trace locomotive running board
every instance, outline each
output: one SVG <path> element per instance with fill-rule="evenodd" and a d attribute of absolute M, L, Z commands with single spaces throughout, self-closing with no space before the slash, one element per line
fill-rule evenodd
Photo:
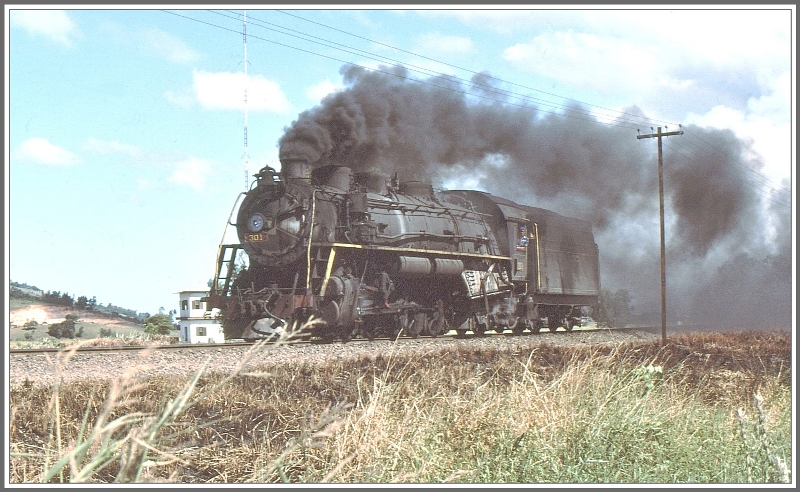
<path fill-rule="evenodd" d="M 489 259 L 505 261 L 510 261 L 512 257 L 506 256 L 485 254 L 479 253 L 456 252 L 446 251 L 441 251 L 413 248 L 404 248 L 393 246 L 370 245 L 342 243 L 315 242 L 313 246 L 320 247 L 345 248 L 386 251 L 402 252 L 407 253 L 411 252 L 428 255 L 436 255 L 440 257 L 445 257 L 450 256 Z"/>

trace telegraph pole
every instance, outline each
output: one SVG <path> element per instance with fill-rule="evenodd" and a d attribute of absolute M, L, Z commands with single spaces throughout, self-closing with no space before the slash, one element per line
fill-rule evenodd
<path fill-rule="evenodd" d="M 662 142 L 662 137 L 683 134 L 683 130 L 662 133 L 659 126 L 655 134 L 637 135 L 637 139 L 648 138 L 657 138 L 658 142 L 658 169 L 659 191 L 660 229 L 660 238 L 661 260 L 660 264 L 661 270 L 661 305 L 662 345 L 666 345 L 666 284 L 665 261 L 665 240 L 664 217 L 663 171 Z"/>

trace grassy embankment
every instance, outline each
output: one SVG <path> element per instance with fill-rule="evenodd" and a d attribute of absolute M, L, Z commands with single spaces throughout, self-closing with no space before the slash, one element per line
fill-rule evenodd
<path fill-rule="evenodd" d="M 108 344 L 130 342 L 148 339 L 143 330 L 143 322 L 108 311 L 108 308 L 98 307 L 92 310 L 61 306 L 41 302 L 41 292 L 12 286 L 10 293 L 8 310 L 9 314 L 8 340 L 10 348 L 55 347 L 61 347 L 89 340 L 97 339 L 96 344 Z M 74 329 L 82 336 L 74 339 L 58 339 L 49 334 L 50 327 L 55 323 L 63 321 L 68 314 L 79 317 Z"/>
<path fill-rule="evenodd" d="M 791 481 L 791 335 L 784 333 L 675 334 L 663 348 L 660 341 L 639 345 L 570 348 L 541 345 L 506 353 L 466 348 L 410 357 L 386 354 L 349 362 L 339 360 L 316 366 L 306 363 L 276 367 L 249 367 L 248 360 L 230 377 L 202 372 L 190 381 L 162 378 L 143 380 L 126 379 L 108 384 L 85 382 L 46 387 L 22 386 L 10 388 L 10 482 L 302 482 L 386 483 L 390 482 L 561 483 L 755 483 Z"/>

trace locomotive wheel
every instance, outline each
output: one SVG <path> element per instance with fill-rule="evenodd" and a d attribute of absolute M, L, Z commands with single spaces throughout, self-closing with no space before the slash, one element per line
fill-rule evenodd
<path fill-rule="evenodd" d="M 483 322 L 478 319 L 474 319 L 472 324 L 473 326 L 473 333 L 477 336 L 483 336 L 487 330 L 487 325 Z"/>
<path fill-rule="evenodd" d="M 416 338 L 421 334 L 427 332 L 428 319 L 426 313 L 420 312 L 415 315 L 408 328 L 407 332 L 411 337 Z"/>
<path fill-rule="evenodd" d="M 403 331 L 403 330 L 399 328 L 396 328 L 392 329 L 390 334 L 390 338 L 392 341 L 396 341 L 400 336 Z"/>
<path fill-rule="evenodd" d="M 557 321 L 555 320 L 558 319 L 553 316 L 552 316 L 548 318 L 548 325 L 549 331 L 554 334 L 557 330 L 559 326 Z"/>
<path fill-rule="evenodd" d="M 567 331 L 568 332 L 572 332 L 575 325 L 575 324 L 570 322 L 569 319 L 565 319 L 564 324 L 565 328 Z"/>
<path fill-rule="evenodd" d="M 244 319 L 228 319 L 223 321 L 223 325 L 224 335 L 225 339 L 241 338 L 250 322 L 250 320 Z"/>
<path fill-rule="evenodd" d="M 427 327 L 428 327 L 427 331 L 430 336 L 434 337 L 445 334 L 450 329 L 444 311 L 444 304 L 442 300 L 438 300 L 436 303 L 436 310 L 432 318 L 428 320 Z"/>
<path fill-rule="evenodd" d="M 389 337 L 392 341 L 396 341 L 403 332 L 405 331 L 407 322 L 407 313 L 402 314 L 394 317 L 392 326 L 387 330 Z"/>
<path fill-rule="evenodd" d="M 329 327 L 322 332 L 321 337 L 323 343 L 330 343 L 334 342 L 337 338 L 337 334 L 334 330 Z"/>
<path fill-rule="evenodd" d="M 506 317 L 506 319 L 508 322 L 508 327 L 506 327 L 516 334 L 521 334 L 524 329 L 524 324 L 520 322 L 520 318 L 510 312 Z"/>
<path fill-rule="evenodd" d="M 526 320 L 526 324 L 531 332 L 531 333 L 536 334 L 540 333 L 541 326 L 539 322 L 535 320 Z"/>
<path fill-rule="evenodd" d="M 445 333 L 448 331 L 447 326 L 447 320 L 442 316 L 438 317 L 435 317 L 428 322 L 428 334 L 433 337 L 436 337 Z"/>

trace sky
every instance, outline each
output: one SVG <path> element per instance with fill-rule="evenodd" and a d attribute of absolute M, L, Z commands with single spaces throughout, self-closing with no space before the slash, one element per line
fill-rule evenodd
<path fill-rule="evenodd" d="M 280 170 L 280 153 L 299 152 L 297 142 L 304 141 L 311 159 L 335 158 L 355 167 L 401 173 L 401 179 L 429 179 L 438 189 L 476 189 L 592 222 L 600 254 L 601 285 L 610 291 L 629 290 L 636 313 L 658 320 L 660 286 L 657 140 L 636 135 L 683 131 L 663 139 L 668 319 L 672 322 L 787 324 L 794 320 L 794 190 L 795 6 L 577 6 L 408 8 L 402 5 L 317 8 L 265 4 L 247 5 L 83 6 L 58 10 L 28 5 L 5 5 L 6 86 L 6 279 L 148 313 L 178 308 L 178 291 L 205 288 L 214 271 L 218 244 L 231 239 L 230 213 L 258 170 L 267 165 Z M 348 138 L 332 141 L 335 126 Z"/>

